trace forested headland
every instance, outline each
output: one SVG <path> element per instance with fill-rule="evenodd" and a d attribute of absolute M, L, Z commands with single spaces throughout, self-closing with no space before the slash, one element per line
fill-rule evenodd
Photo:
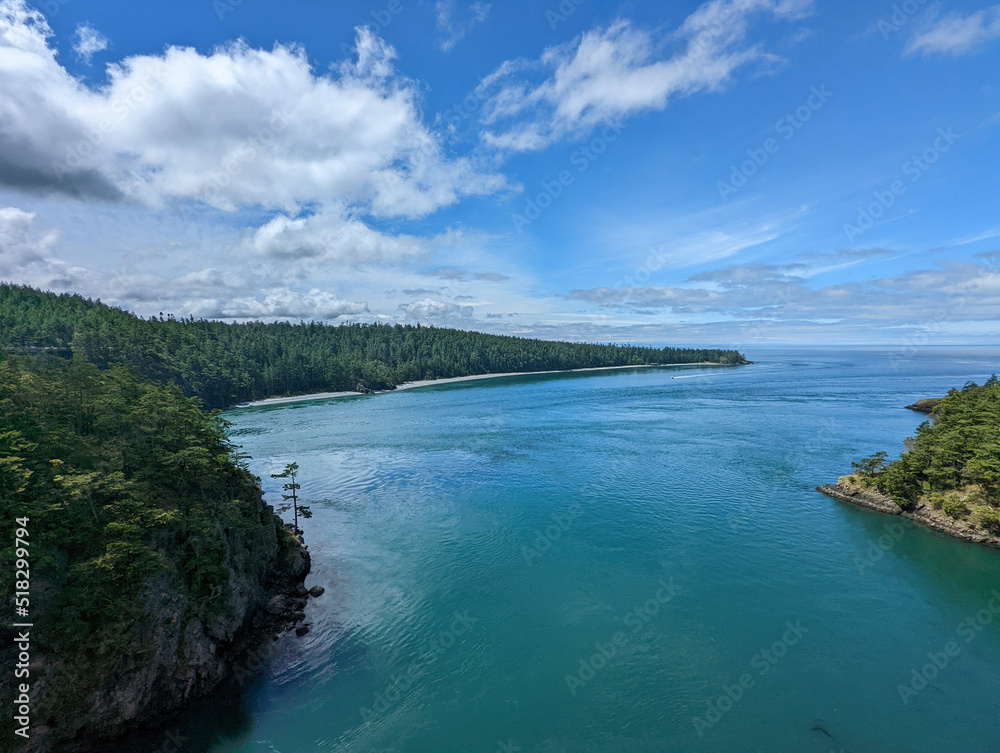
<path fill-rule="evenodd" d="M 31 623 L 31 664 L 21 680 L 31 687 L 30 737 L 24 749 L 45 752 L 56 742 L 81 735 L 96 740 L 115 737 L 182 707 L 229 676 L 229 661 L 265 627 L 262 610 L 276 595 L 290 592 L 308 573 L 308 557 L 300 543 L 263 501 L 258 482 L 227 437 L 225 421 L 204 411 L 174 385 L 158 385 L 119 366 L 103 371 L 80 358 L 32 357 L 0 353 L 0 519 L 11 542 L 17 530 L 20 548 L 0 547 L 0 590 L 12 601 L 18 571 L 22 621 Z M 8 624 L 0 628 L 0 657 L 7 668 L 18 662 L 14 633 Z M 0 724 L 4 739 L 15 740 L 10 712 Z M 14 684 L 4 684 L 3 701 L 10 709 Z"/>
<path fill-rule="evenodd" d="M 735 350 L 585 344 L 538 340 L 416 325 L 356 324 L 333 326 L 316 323 L 227 323 L 206 320 L 142 317 L 75 295 L 56 295 L 21 286 L 0 284 L 0 346 L 8 353 L 78 354 L 101 369 L 124 365 L 155 382 L 177 384 L 185 395 L 198 397 L 205 408 L 225 408 L 245 401 L 326 391 L 387 389 L 404 382 L 485 374 L 653 364 L 679 364 L 705 362 L 736 365 L 746 360 Z"/>
<path fill-rule="evenodd" d="M 897 459 L 887 463 L 887 453 L 883 451 L 854 463 L 855 472 L 840 478 L 836 486 L 821 487 L 822 491 L 891 512 L 910 514 L 937 528 L 975 540 L 997 539 L 1000 535 L 1000 383 L 995 375 L 981 385 L 969 381 L 962 389 L 951 389 L 945 398 L 930 402 L 931 419 L 918 426 L 916 436 L 907 442 L 908 450 Z"/>

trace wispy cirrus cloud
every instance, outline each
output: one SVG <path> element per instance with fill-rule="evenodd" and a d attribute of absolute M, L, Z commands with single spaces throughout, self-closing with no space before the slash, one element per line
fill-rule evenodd
<path fill-rule="evenodd" d="M 954 12 L 935 20 L 926 28 L 915 35 L 906 48 L 907 54 L 921 53 L 926 55 L 935 53 L 958 56 L 972 53 L 1000 37 L 1000 3 L 969 14 Z"/>
<path fill-rule="evenodd" d="M 798 19 L 810 13 L 813 0 L 711 0 L 692 13 L 676 31 L 667 36 L 636 28 L 629 20 L 619 20 L 605 28 L 596 28 L 566 44 L 547 49 L 538 60 L 507 60 L 485 79 L 482 86 L 501 87 L 484 107 L 484 143 L 499 150 L 518 152 L 540 150 L 566 136 L 577 136 L 600 124 L 606 124 L 644 111 L 664 109 L 672 99 L 721 89 L 732 81 L 737 71 L 752 64 L 765 68 L 782 62 L 778 56 L 747 40 L 752 19 L 760 15 L 782 20 Z"/>
<path fill-rule="evenodd" d="M 437 27 L 442 36 L 440 46 L 443 51 L 447 52 L 454 48 L 466 35 L 474 27 L 487 19 L 491 7 L 491 3 L 481 2 L 473 2 L 461 18 L 456 18 L 455 0 L 439 0 L 435 7 Z"/>

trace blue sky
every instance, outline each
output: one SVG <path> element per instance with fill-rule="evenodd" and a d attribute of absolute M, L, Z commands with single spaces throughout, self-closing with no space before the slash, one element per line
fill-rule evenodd
<path fill-rule="evenodd" d="M 996 342 L 1000 313 L 1000 191 L 1000 5 L 987 2 L 833 2 L 829 0 L 711 0 L 707 2 L 297 2 L 210 0 L 156 4 L 46 0 L 37 4 L 0 0 L 0 279 L 92 296 L 139 313 L 234 319 L 413 322 L 560 339 L 739 346 L 769 343 L 870 343 L 905 348 L 931 343 Z"/>

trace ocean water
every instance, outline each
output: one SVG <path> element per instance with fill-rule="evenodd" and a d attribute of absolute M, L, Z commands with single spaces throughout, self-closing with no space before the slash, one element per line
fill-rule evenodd
<path fill-rule="evenodd" d="M 307 636 L 282 635 L 230 687 L 135 745 L 152 751 L 172 733 L 187 753 L 301 753 L 307 751 L 445 753 L 632 751 L 863 753 L 880 751 L 985 753 L 1000 751 L 1000 551 L 969 545 L 883 515 L 835 502 L 814 490 L 848 471 L 851 461 L 883 448 L 895 456 L 924 417 L 902 407 L 1000 371 L 1000 349 L 925 348 L 918 352 L 779 349 L 747 353 L 757 364 L 738 368 L 665 368 L 507 378 L 378 395 L 239 410 L 226 415 L 272 503 L 281 497 L 271 474 L 293 460 L 301 466 L 302 496 L 315 513 L 304 525 L 314 567 L 306 585 L 321 584 L 327 592 L 307 606 Z"/>

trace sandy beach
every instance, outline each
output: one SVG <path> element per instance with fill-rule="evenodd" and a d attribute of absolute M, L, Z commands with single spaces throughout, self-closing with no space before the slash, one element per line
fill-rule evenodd
<path fill-rule="evenodd" d="M 408 382 L 396 386 L 395 391 L 455 383 L 510 377 L 549 374 L 576 373 L 644 368 L 672 368 L 718 366 L 728 365 L 709 362 L 688 364 L 647 364 L 588 368 L 567 370 L 495 373 Z M 359 396 L 367 393 L 352 391 L 342 391 L 305 394 L 303 395 L 271 398 L 237 404 L 231 409 L 277 405 L 307 401 Z"/>

